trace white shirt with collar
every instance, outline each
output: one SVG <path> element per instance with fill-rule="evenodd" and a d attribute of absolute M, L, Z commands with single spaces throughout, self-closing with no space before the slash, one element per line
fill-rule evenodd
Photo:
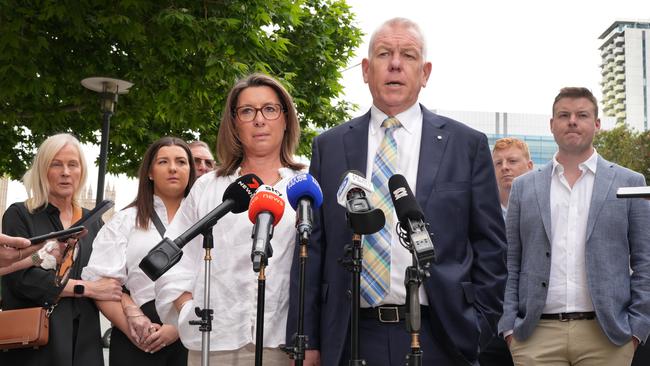
<path fill-rule="evenodd" d="M 550 191 L 551 227 L 551 264 L 547 298 L 543 313 L 586 312 L 594 310 L 587 283 L 585 253 L 587 224 L 597 165 L 598 153 L 594 150 L 593 154 L 585 161 L 579 164 L 581 175 L 571 188 L 564 174 L 564 168 L 557 160 L 557 153 L 554 157 Z"/>
<path fill-rule="evenodd" d="M 101 228 L 93 243 L 93 250 L 87 266 L 83 268 L 81 279 L 88 281 L 94 281 L 105 277 L 116 278 L 129 289 L 131 297 L 139 307 L 154 299 L 154 283 L 139 267 L 140 260 L 163 239 L 150 218 L 148 230 L 136 227 L 136 219 L 137 211 L 135 207 L 129 207 L 116 213 L 108 223 Z M 153 203 L 154 209 L 164 226 L 168 225 L 166 208 L 163 202 L 159 197 L 154 195 Z"/>
<path fill-rule="evenodd" d="M 400 174 L 405 177 L 414 195 L 416 194 L 416 188 L 423 120 L 423 114 L 419 103 L 416 103 L 403 112 L 391 117 L 397 118 L 403 126 L 395 130 L 393 135 L 396 141 L 398 165 L 395 174 Z M 406 298 L 406 290 L 404 285 L 405 269 L 412 264 L 412 257 L 409 251 L 401 245 L 394 228 L 394 224 L 398 221 L 395 211 L 393 209 L 392 216 L 393 227 L 390 231 L 392 236 L 391 245 L 391 264 L 390 287 L 387 295 L 379 304 L 405 304 Z M 376 153 L 384 137 L 385 128 L 380 127 L 382 123 L 389 116 L 373 105 L 371 111 L 368 138 L 368 144 L 366 178 L 371 180 Z M 428 301 L 423 286 L 420 286 L 420 304 L 427 305 Z M 361 307 L 370 307 L 362 297 L 361 302 Z"/>
<path fill-rule="evenodd" d="M 251 255 L 253 225 L 248 217 L 248 211 L 239 214 L 229 213 L 220 219 L 213 228 L 214 247 L 211 251 L 212 257 L 211 267 L 210 306 L 214 311 L 210 341 L 210 351 L 227 351 L 236 350 L 250 343 L 255 343 L 258 276 L 253 270 Z M 205 251 L 202 246 L 202 235 L 198 235 L 183 248 L 183 255 L 179 262 L 155 282 L 156 308 L 163 321 L 177 326 L 182 343 L 190 350 L 201 351 L 202 335 L 197 326 L 188 324 L 189 320 L 199 320 L 194 311 L 194 307 L 204 307 L 204 259 Z M 290 179 L 301 172 L 282 167 L 278 172 L 282 179 L 273 186 L 282 193 L 285 203 L 285 210 L 280 222 L 275 226 L 272 241 L 273 254 L 266 268 L 264 340 L 264 347 L 276 347 L 285 342 L 285 337 L 289 303 L 290 272 L 295 246 L 295 212 L 287 201 L 286 186 Z M 221 203 L 225 189 L 238 178 L 240 168 L 231 176 L 219 177 L 213 172 L 206 174 L 196 181 L 189 195 L 179 209 L 168 229 L 166 236 L 174 239 Z M 179 313 L 172 302 L 186 291 L 192 293 L 194 299 L 185 303 Z"/>

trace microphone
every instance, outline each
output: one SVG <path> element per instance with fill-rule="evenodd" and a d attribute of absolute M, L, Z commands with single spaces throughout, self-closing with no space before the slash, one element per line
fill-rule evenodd
<path fill-rule="evenodd" d="M 345 174 L 337 192 L 337 202 L 347 210 L 348 221 L 354 233 L 359 234 L 372 234 L 379 231 L 385 224 L 385 217 L 382 210 L 372 207 L 366 195 L 372 193 L 374 189 L 371 183 L 365 179 L 364 175 L 358 171 L 352 170 L 345 173 Z"/>
<path fill-rule="evenodd" d="M 323 195 L 320 187 L 318 183 L 312 175 L 306 173 L 295 176 L 288 182 L 286 190 L 289 203 L 296 212 L 296 228 L 300 242 L 306 244 L 308 241 L 312 231 L 313 219 L 313 209 L 317 209 L 321 206 L 323 199 Z"/>
<path fill-rule="evenodd" d="M 262 180 L 254 174 L 248 174 L 238 178 L 235 182 L 231 183 L 226 189 L 223 195 L 222 201 L 219 205 L 173 241 L 169 238 L 165 238 L 153 248 L 149 252 L 140 262 L 139 266 L 148 277 L 154 281 L 176 264 L 181 258 L 183 253 L 181 249 L 190 241 L 199 234 L 215 225 L 219 219 L 229 212 L 240 213 L 246 211 L 255 191 L 262 184 Z"/>
<path fill-rule="evenodd" d="M 250 202 L 248 214 L 249 219 L 254 225 L 252 233 L 253 244 L 252 247 L 251 259 L 253 263 L 253 271 L 259 272 L 262 264 L 267 265 L 267 259 L 272 256 L 272 248 L 268 245 L 273 235 L 273 227 L 278 224 L 284 213 L 285 202 L 281 197 L 281 193 L 272 187 L 267 185 L 260 186 Z"/>
<path fill-rule="evenodd" d="M 435 259 L 435 249 L 424 222 L 424 215 L 413 194 L 404 176 L 396 174 L 389 178 L 388 184 L 390 193 L 396 212 L 401 230 L 405 231 L 407 235 L 407 240 L 411 245 L 418 260 L 423 266 Z M 398 230 L 398 236 L 403 237 Z"/>

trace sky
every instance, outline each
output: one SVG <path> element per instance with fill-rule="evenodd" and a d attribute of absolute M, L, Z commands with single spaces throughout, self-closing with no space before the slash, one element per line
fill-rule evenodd
<path fill-rule="evenodd" d="M 427 59 L 432 62 L 433 68 L 427 87 L 420 92 L 420 102 L 431 109 L 549 114 L 552 100 L 562 86 L 583 86 L 589 88 L 600 101 L 600 55 L 598 49 L 602 42 L 598 37 L 616 20 L 650 20 L 650 7 L 644 0 L 563 0 L 530 1 L 496 0 L 417 1 L 413 0 L 346 0 L 356 15 L 356 24 L 365 33 L 363 41 L 343 75 L 342 83 L 345 88 L 345 100 L 359 105 L 359 114 L 371 107 L 371 97 L 362 78 L 360 62 L 367 54 L 367 43 L 371 34 L 383 21 L 396 16 L 409 18 L 420 25 L 427 41 Z M 133 181 L 111 176 L 106 179 L 107 184 L 118 185 L 116 208 L 122 208 L 134 198 L 137 187 Z M 8 203 L 25 200 L 26 196 L 23 186 L 18 181 L 9 185 Z M 99 154 L 99 148 L 91 147 L 85 150 L 90 162 Z M 96 186 L 97 167 L 89 169 L 89 182 Z"/>

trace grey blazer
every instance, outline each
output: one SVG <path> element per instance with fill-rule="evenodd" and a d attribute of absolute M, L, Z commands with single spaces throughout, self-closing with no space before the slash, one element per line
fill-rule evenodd
<path fill-rule="evenodd" d="M 619 187 L 646 185 L 642 175 L 598 157 L 592 197 L 588 216 L 585 254 L 588 286 L 599 324 L 611 342 L 619 346 L 631 340 L 632 334 L 644 342 L 650 331 L 650 202 L 643 199 L 616 199 L 616 192 Z M 546 302 L 551 261 L 551 227 L 550 190 L 552 167 L 552 161 L 542 168 L 528 173 L 516 179 L 511 191 L 506 222 L 508 246 L 507 262 L 508 276 L 504 301 L 504 309 L 498 328 L 500 334 L 513 329 L 516 340 L 525 340 L 533 333 Z"/>

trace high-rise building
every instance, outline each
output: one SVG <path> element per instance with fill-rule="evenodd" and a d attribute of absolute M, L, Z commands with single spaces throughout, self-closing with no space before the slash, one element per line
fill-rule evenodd
<path fill-rule="evenodd" d="M 602 79 L 603 110 L 605 115 L 615 117 L 619 123 L 626 123 L 631 127 L 639 131 L 643 131 L 649 129 L 648 120 L 650 113 L 650 105 L 648 97 L 648 79 L 650 75 L 650 21 L 616 21 L 598 38 L 604 41 L 600 47 L 602 59 L 601 67 Z"/>

